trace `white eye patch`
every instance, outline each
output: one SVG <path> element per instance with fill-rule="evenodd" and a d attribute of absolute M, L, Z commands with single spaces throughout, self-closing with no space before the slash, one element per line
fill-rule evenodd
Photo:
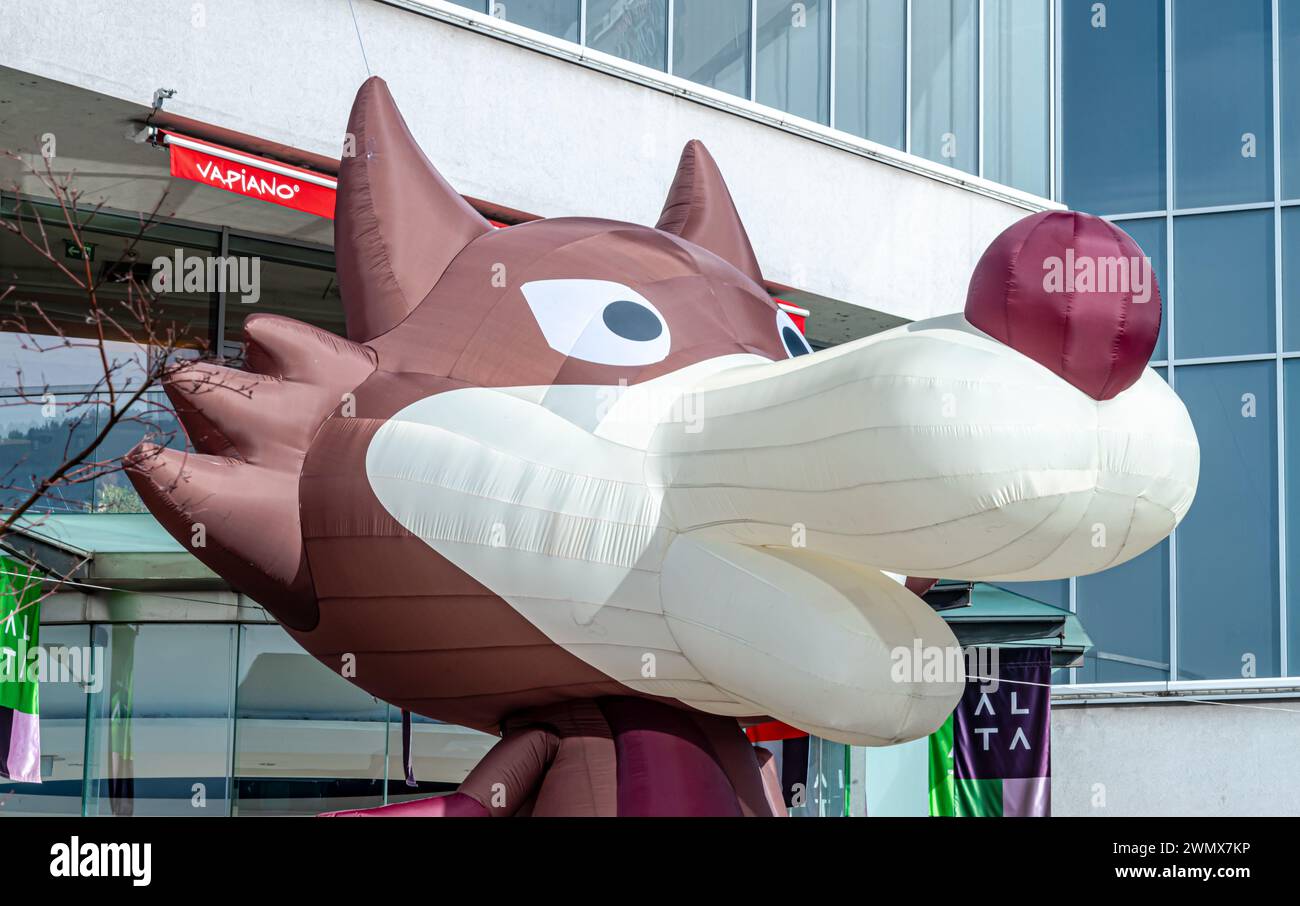
<path fill-rule="evenodd" d="M 549 346 L 564 355 L 593 363 L 617 366 L 640 366 L 654 364 L 666 358 L 672 345 L 668 324 L 653 304 L 632 289 L 616 282 L 585 279 L 554 279 L 525 283 L 521 290 Z"/>

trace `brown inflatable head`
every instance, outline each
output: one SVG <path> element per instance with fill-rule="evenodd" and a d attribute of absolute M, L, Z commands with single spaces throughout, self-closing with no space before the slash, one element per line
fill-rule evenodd
<path fill-rule="evenodd" d="M 495 229 L 449 186 L 414 141 L 383 80 L 372 78 L 358 91 L 348 128 L 355 152 L 342 161 L 336 210 L 335 251 L 348 340 L 279 316 L 253 315 L 245 325 L 247 371 L 199 362 L 166 382 L 195 452 L 140 450 L 128 472 L 147 506 L 182 544 L 234 586 L 265 606 L 324 662 L 337 669 L 344 654 L 359 657 L 356 682 L 380 697 L 442 719 L 488 728 L 517 708 L 580 696 L 629 691 L 552 642 L 391 517 L 371 491 L 365 468 L 366 445 L 388 418 L 411 402 L 455 388 L 638 384 L 700 362 L 734 354 L 781 360 L 811 351 L 800 333 L 766 294 L 753 250 L 715 162 L 698 140 L 687 144 L 658 224 L 652 227 L 588 218 L 560 218 Z"/>

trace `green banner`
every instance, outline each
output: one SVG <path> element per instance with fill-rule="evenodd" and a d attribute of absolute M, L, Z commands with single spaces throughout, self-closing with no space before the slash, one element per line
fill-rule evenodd
<path fill-rule="evenodd" d="M 23 563 L 0 554 L 0 706 L 33 715 L 38 713 L 38 679 L 36 665 L 36 649 L 39 643 L 40 578 Z"/>

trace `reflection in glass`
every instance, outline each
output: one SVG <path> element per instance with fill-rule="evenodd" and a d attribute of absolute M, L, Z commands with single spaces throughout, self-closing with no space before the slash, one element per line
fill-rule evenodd
<path fill-rule="evenodd" d="M 1076 579 L 1076 606 L 1078 615 L 1094 644 L 1076 675 L 1079 683 L 1154 681 L 1169 680 L 1168 588 L 1169 584 L 1168 541 L 1129 561 L 1102 572 Z"/>
<path fill-rule="evenodd" d="M 389 707 L 335 673 L 298 646 L 279 625 L 243 625 L 240 634 L 234 767 L 236 785 L 234 815 L 311 815 L 333 810 L 383 805 L 385 736 Z"/>
<path fill-rule="evenodd" d="M 91 756 L 88 815 L 162 815 L 180 817 L 224 816 L 229 814 L 229 758 L 231 747 L 233 674 L 235 629 L 233 625 L 184 624 L 108 624 L 93 627 L 94 644 L 106 648 L 107 675 L 102 689 L 92 699 Z"/>
<path fill-rule="evenodd" d="M 490 13 L 498 18 L 573 42 L 579 41 L 580 0 L 494 0 L 489 7 Z"/>
<path fill-rule="evenodd" d="M 750 96 L 750 0 L 676 0 L 674 7 L 673 73 L 686 79 L 746 98 Z"/>
<path fill-rule="evenodd" d="M 0 506 L 13 507 L 27 500 L 39 484 L 66 463 L 78 451 L 89 445 L 106 423 L 110 404 L 105 394 L 57 394 L 42 402 L 38 396 L 30 402 L 22 397 L 0 395 Z M 112 466 L 145 436 L 162 445 L 184 449 L 187 440 L 162 391 L 152 391 L 124 410 L 125 416 L 115 424 L 84 466 L 90 471 L 68 471 L 69 481 L 50 488 L 35 507 L 40 512 L 144 512 L 143 505 L 126 477 Z M 110 463 L 103 467 L 93 467 L 95 461 Z"/>
<path fill-rule="evenodd" d="M 1114 224 L 1135 240 L 1148 260 L 1160 291 L 1163 308 L 1158 338 L 1152 357 L 1153 362 L 1167 359 L 1167 341 L 1166 337 L 1170 299 L 1169 292 L 1170 287 L 1167 277 L 1167 257 L 1166 222 L 1163 217 L 1135 220 L 1124 220 Z"/>
<path fill-rule="evenodd" d="M 451 724 L 444 723 L 416 715 L 412 715 L 412 765 L 417 787 L 406 786 L 401 730 L 401 710 L 393 706 L 389 725 L 388 802 L 393 803 L 453 791 L 496 743 L 499 737 Z"/>
<path fill-rule="evenodd" d="M 912 0 L 912 91 L 911 152 L 927 158 L 969 172 L 975 172 L 978 161 L 977 103 L 978 89 L 978 0 Z"/>
<path fill-rule="evenodd" d="M 1178 619 L 1177 623 L 1178 679 L 1195 680 L 1277 676 L 1279 669 L 1279 635 L 1277 459 L 1274 361 L 1186 366 L 1176 369 L 1177 388 L 1190 413 L 1200 445 L 1200 480 L 1193 506 L 1177 532 Z"/>
<path fill-rule="evenodd" d="M 1049 22 L 1047 0 L 986 0 L 984 13 L 985 43 L 984 175 L 989 179 L 1042 196 L 1049 194 L 1048 168 L 1049 90 Z"/>
<path fill-rule="evenodd" d="M 905 145 L 906 92 L 906 0 L 838 0 L 835 10 L 835 128 L 902 150 Z"/>
<path fill-rule="evenodd" d="M 1272 69 L 1271 0 L 1235 0 L 1230 4 L 1215 0 L 1180 0 L 1173 4 L 1176 201 L 1179 209 L 1270 200 L 1273 196 Z"/>
<path fill-rule="evenodd" d="M 1094 0 L 1061 0 L 1062 88 L 1062 199 L 1072 208 L 1102 215 L 1165 209 L 1165 88 L 1164 5 L 1162 0 L 1127 0 L 1121 3 L 1106 3 L 1100 11 Z"/>
<path fill-rule="evenodd" d="M 15 286 L 0 308 L 5 323 L 0 334 L 0 387 L 27 387 L 38 397 L 45 391 L 95 384 L 104 377 L 94 325 L 88 322 L 88 294 L 20 238 L 5 230 L 0 233 L 0 289 Z M 124 279 L 130 273 L 139 285 L 153 286 L 155 259 L 207 260 L 217 247 L 193 244 L 191 240 L 216 240 L 216 234 L 161 225 L 148 233 L 150 238 L 134 241 L 138 225 L 133 223 L 130 236 L 87 229 L 81 231 L 82 242 L 93 247 L 92 274 L 101 281 L 96 296 L 101 309 L 131 335 L 128 339 L 110 327 L 105 344 L 118 388 L 136 386 L 145 368 L 143 341 L 147 339 L 140 321 L 126 307 L 133 298 Z M 160 294 L 150 307 L 159 340 L 177 347 L 200 349 L 208 344 L 214 294 L 205 290 L 188 292 L 178 283 L 174 291 Z M 37 229 L 34 218 L 39 212 L 52 248 L 72 247 L 70 230 L 53 225 L 55 215 L 46 205 L 23 202 L 18 211 L 33 232 Z M 103 218 L 114 226 L 122 218 Z"/>
<path fill-rule="evenodd" d="M 801 117 L 825 124 L 829 122 L 830 85 L 829 79 L 830 39 L 829 0 L 804 0 L 798 4 L 786 0 L 757 0 L 757 101 Z"/>
<path fill-rule="evenodd" d="M 588 0 L 586 45 L 590 47 L 648 67 L 665 71 L 667 63 L 667 20 L 668 0 Z"/>
<path fill-rule="evenodd" d="M 1175 356 L 1179 359 L 1198 357 L 1274 352 L 1275 346 L 1273 213 L 1267 209 L 1239 212 L 1178 217 L 1174 223 Z"/>
<path fill-rule="evenodd" d="M 808 739 L 806 790 L 803 805 L 792 805 L 789 809 L 790 817 L 841 817 L 848 814 L 848 800 L 851 783 L 848 746 L 811 735 Z M 798 747 L 785 747 L 792 751 L 799 751 Z M 781 765 L 783 775 L 785 766 Z"/>
<path fill-rule="evenodd" d="M 41 815 L 81 815 L 84 777 L 86 696 L 81 682 L 93 684 L 97 672 L 93 655 L 89 653 L 90 628 L 84 624 L 41 626 L 39 633 L 40 646 L 48 653 L 46 663 L 54 664 L 42 678 L 39 689 L 39 721 L 41 749 L 41 784 L 0 781 L 0 816 Z"/>

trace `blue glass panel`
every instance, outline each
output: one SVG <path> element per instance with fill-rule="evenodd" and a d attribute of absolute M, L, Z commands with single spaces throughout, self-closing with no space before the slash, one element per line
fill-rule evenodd
<path fill-rule="evenodd" d="M 750 0 L 676 0 L 674 7 L 673 73 L 684 78 L 743 97 L 750 97 Z"/>
<path fill-rule="evenodd" d="M 1177 533 L 1177 632 L 1179 679 L 1219 679 L 1277 675 L 1279 668 L 1279 630 L 1277 464 L 1275 405 L 1276 374 L 1274 361 L 1186 366 L 1176 369 L 1176 387 L 1191 415 L 1201 448 L 1200 482 L 1194 504 Z"/>
<path fill-rule="evenodd" d="M 648 67 L 664 70 L 667 64 L 667 32 L 668 0 L 588 0 L 586 44 L 593 48 Z"/>
<path fill-rule="evenodd" d="M 986 0 L 984 13 L 985 41 L 984 175 L 992 180 L 1043 196 L 1049 194 L 1049 48 L 1048 3 L 1044 0 Z"/>
<path fill-rule="evenodd" d="M 836 5 L 835 98 L 835 128 L 902 150 L 905 143 L 906 98 L 906 0 L 840 0 Z"/>
<path fill-rule="evenodd" d="M 1285 351 L 1300 351 L 1300 208 L 1292 207 L 1282 209 L 1282 252 L 1284 347 Z"/>
<path fill-rule="evenodd" d="M 1214 0 L 1181 0 L 1173 5 L 1175 95 L 1175 173 L 1177 206 L 1183 208 L 1272 200 L 1273 193 L 1272 68 L 1271 0 L 1235 0 L 1229 4 Z"/>
<path fill-rule="evenodd" d="M 1286 466 L 1285 474 L 1287 526 L 1288 648 L 1288 673 L 1294 675 L 1300 672 L 1300 416 L 1294 414 L 1300 411 L 1300 360 L 1289 360 L 1284 363 L 1286 413 L 1290 414 L 1285 420 Z"/>
<path fill-rule="evenodd" d="M 1131 236 L 1138 244 L 1151 263 L 1151 267 L 1160 290 L 1163 309 L 1160 328 L 1156 346 L 1152 356 L 1152 361 L 1161 361 L 1167 358 L 1167 327 L 1170 302 L 1167 262 L 1166 221 L 1162 218 L 1119 221 L 1115 224 Z"/>
<path fill-rule="evenodd" d="M 1274 271 L 1273 212 L 1267 209 L 1241 212 L 1177 217 L 1174 223 L 1174 307 L 1175 354 L 1177 358 L 1267 353 L 1275 352 Z"/>
<path fill-rule="evenodd" d="M 1117 567 L 1076 580 L 1076 607 L 1079 618 L 1094 643 L 1077 675 L 1079 683 L 1169 680 L 1169 580 L 1168 541 Z"/>
<path fill-rule="evenodd" d="M 974 0 L 912 0 L 912 96 L 911 153 L 969 172 L 975 172 L 978 162 L 977 100 L 978 92 L 978 3 Z"/>
<path fill-rule="evenodd" d="M 1165 210 L 1166 205 L 1164 4 L 1159 0 L 1129 0 L 1099 4 L 1092 0 L 1061 0 L 1063 198 L 1072 208 L 1099 214 Z"/>
<path fill-rule="evenodd" d="M 757 0 L 757 101 L 804 118 L 825 124 L 829 124 L 830 86 L 830 0 L 804 0 L 796 4 L 788 0 Z"/>
<path fill-rule="evenodd" d="M 1300 199 L 1300 3 L 1295 0 L 1281 0 L 1279 7 L 1280 17 L 1279 31 L 1281 115 L 1281 153 L 1283 177 L 1283 196 L 1289 199 Z"/>

